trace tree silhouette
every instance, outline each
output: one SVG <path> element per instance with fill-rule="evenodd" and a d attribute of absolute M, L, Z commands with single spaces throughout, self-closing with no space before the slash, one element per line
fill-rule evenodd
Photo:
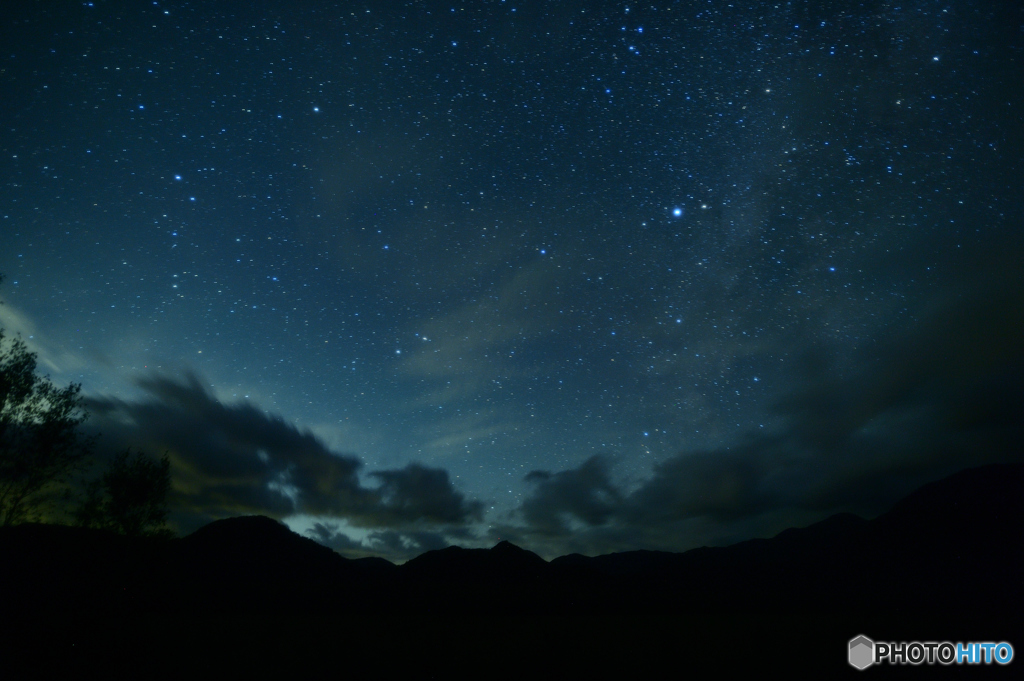
<path fill-rule="evenodd" d="M 167 453 L 157 462 L 138 451 L 133 455 L 130 448 L 113 459 L 105 473 L 98 479 L 89 484 L 84 502 L 77 512 L 77 521 L 84 526 L 105 528 L 130 536 L 156 535 L 162 537 L 171 533 L 164 528 L 168 514 L 166 502 L 170 487 L 170 465 Z"/>
<path fill-rule="evenodd" d="M 94 441 L 80 435 L 76 428 L 88 417 L 82 408 L 79 384 L 70 383 L 66 388 L 56 388 L 48 378 L 36 376 L 36 357 L 19 337 L 8 342 L 0 328 L 0 525 L 11 525 L 26 521 L 43 519 L 67 487 L 70 476 L 80 468 Z"/>

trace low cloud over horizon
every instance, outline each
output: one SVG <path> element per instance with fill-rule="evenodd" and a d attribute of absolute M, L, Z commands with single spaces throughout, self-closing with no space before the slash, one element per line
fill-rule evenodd
<path fill-rule="evenodd" d="M 101 446 L 107 454 L 130 446 L 155 455 L 167 451 L 172 463 L 172 521 L 187 533 L 210 521 L 235 515 L 262 514 L 281 519 L 297 515 L 344 519 L 353 526 L 425 538 L 424 527 L 439 532 L 450 527 L 456 535 L 459 528 L 482 519 L 482 502 L 470 500 L 454 488 L 447 472 L 413 462 L 399 469 L 369 471 L 362 476 L 378 484 L 369 486 L 360 477 L 362 462 L 355 455 L 333 452 L 318 437 L 248 403 L 224 404 L 212 395 L 194 373 L 180 380 L 156 374 L 138 379 L 148 398 L 136 401 L 94 396 L 86 399 L 90 431 L 102 433 Z M 315 537 L 327 543 L 344 541 L 331 535 L 328 524 L 320 523 Z M 440 541 L 436 536 L 426 544 L 436 546 Z M 414 539 L 409 545 L 414 549 L 421 544 Z"/>
<path fill-rule="evenodd" d="M 540 548 L 540 553 L 577 552 L 590 554 L 641 548 L 677 550 L 683 545 L 721 544 L 775 534 L 787 527 L 805 525 L 841 511 L 875 516 L 921 485 L 961 469 L 991 463 L 1024 460 L 1024 295 L 1019 274 L 960 292 L 932 308 L 923 320 L 860 352 L 855 369 L 844 374 L 823 355 L 808 351 L 801 361 L 802 385 L 775 404 L 786 426 L 772 434 L 756 433 L 734 446 L 682 453 L 655 464 L 653 475 L 631 490 L 614 482 L 612 461 L 595 455 L 576 468 L 556 472 L 536 470 L 526 477 L 535 486 L 517 513 L 524 525 L 505 524 L 491 533 Z"/>
<path fill-rule="evenodd" d="M 720 544 L 774 534 L 792 525 L 804 525 L 840 511 L 877 514 L 921 484 L 964 468 L 991 462 L 1021 460 L 1024 373 L 1019 348 L 1024 346 L 1022 324 L 1005 322 L 1023 309 L 1020 288 L 1007 284 L 953 297 L 915 325 L 862 352 L 855 370 L 842 373 L 824 355 L 807 352 L 801 361 L 799 386 L 775 405 L 784 426 L 772 433 L 755 433 L 730 446 L 680 453 L 654 464 L 650 475 L 631 486 L 618 479 L 612 458 L 595 454 L 574 468 L 530 471 L 524 478 L 531 491 L 513 511 L 485 516 L 485 503 L 456 489 L 447 470 L 414 462 L 400 468 L 366 471 L 357 455 L 332 451 L 320 438 L 248 403 L 222 404 L 193 373 L 180 380 L 157 373 L 137 379 L 147 398 L 132 402 L 109 397 L 88 397 L 89 431 L 102 433 L 101 445 L 107 453 L 130 446 L 155 454 L 170 452 L 173 477 L 173 518 L 183 532 L 231 515 L 262 514 L 281 519 L 309 517 L 306 534 L 350 557 L 378 555 L 397 561 L 454 543 L 483 547 L 506 538 L 549 558 L 571 552 L 594 554 L 642 548 L 679 551 L 705 544 Z"/>

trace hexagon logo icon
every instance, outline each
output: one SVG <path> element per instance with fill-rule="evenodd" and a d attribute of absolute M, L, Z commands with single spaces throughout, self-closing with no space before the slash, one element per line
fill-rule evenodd
<path fill-rule="evenodd" d="M 848 660 L 850 665 L 860 670 L 862 670 L 874 663 L 874 642 L 862 634 L 849 641 Z"/>

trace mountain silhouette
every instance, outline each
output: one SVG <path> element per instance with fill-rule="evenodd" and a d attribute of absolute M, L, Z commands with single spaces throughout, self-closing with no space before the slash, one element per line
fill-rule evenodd
<path fill-rule="evenodd" d="M 185 672 L 200 659 L 215 659 L 237 671 L 293 670 L 339 655 L 353 668 L 384 669 L 397 673 L 514 675 L 538 665 L 562 674 L 655 673 L 667 663 L 689 670 L 763 670 L 771 658 L 796 645 L 801 653 L 790 662 L 818 673 L 848 673 L 844 645 L 859 633 L 881 640 L 1021 641 L 1024 561 L 1024 464 L 1000 464 L 967 470 L 923 487 L 874 520 L 841 513 L 805 528 L 786 530 L 775 537 L 683 552 L 633 551 L 594 557 L 570 555 L 550 561 L 505 541 L 490 549 L 449 548 L 427 552 L 398 567 L 382 559 L 350 560 L 268 518 L 253 516 L 216 521 L 185 538 L 172 540 L 131 539 L 96 530 L 38 525 L 0 528 L 0 579 L 4 602 L 3 642 L 5 660 L 29 662 L 47 669 L 121 668 L 128 673 L 157 659 L 166 660 L 166 671 Z"/>

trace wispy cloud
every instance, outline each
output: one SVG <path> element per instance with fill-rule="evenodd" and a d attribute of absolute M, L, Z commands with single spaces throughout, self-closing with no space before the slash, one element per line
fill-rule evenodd
<path fill-rule="evenodd" d="M 45 371 L 59 376 L 92 369 L 97 365 L 109 367 L 111 363 L 110 359 L 97 351 L 90 352 L 88 358 L 80 351 L 73 351 L 63 343 L 50 339 L 30 318 L 8 302 L 0 305 L 0 327 L 9 338 L 20 337 L 25 343 L 28 350 L 36 354 L 39 365 Z"/>
<path fill-rule="evenodd" d="M 556 266 L 545 259 L 530 264 L 518 271 L 491 293 L 455 309 L 423 326 L 423 334 L 427 339 L 420 348 L 408 354 L 402 364 L 402 371 L 411 377 L 445 382 L 438 387 L 454 399 L 476 391 L 494 379 L 522 374 L 527 371 L 522 362 L 516 361 L 516 351 L 521 352 L 556 326 L 557 308 L 550 302 L 556 283 Z"/>

